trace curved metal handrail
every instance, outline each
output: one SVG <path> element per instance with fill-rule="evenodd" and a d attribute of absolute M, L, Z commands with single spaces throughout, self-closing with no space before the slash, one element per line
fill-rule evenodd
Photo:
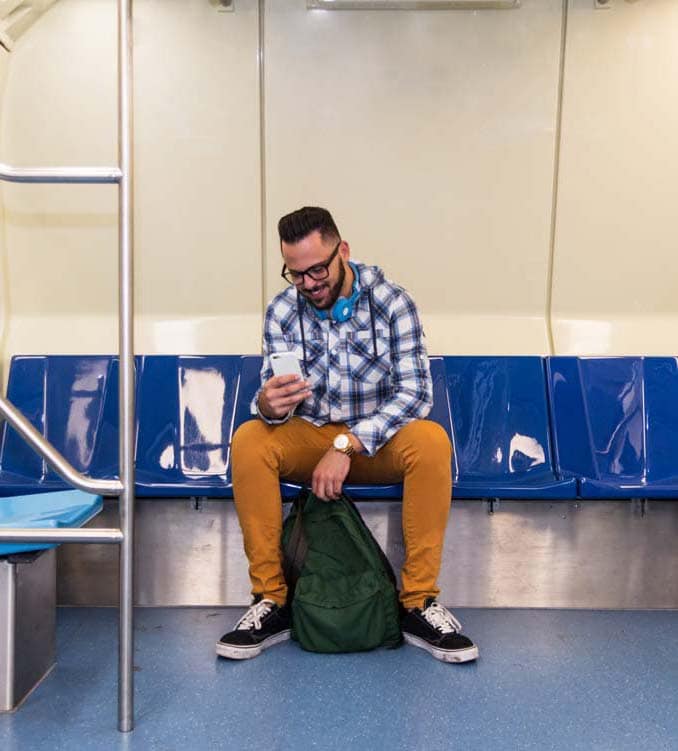
<path fill-rule="evenodd" d="M 121 495 L 123 491 L 123 484 L 118 480 L 101 480 L 88 477 L 77 470 L 33 426 L 8 400 L 0 396 L 0 413 L 24 439 L 55 471 L 72 485 L 86 492 L 99 495 Z"/>

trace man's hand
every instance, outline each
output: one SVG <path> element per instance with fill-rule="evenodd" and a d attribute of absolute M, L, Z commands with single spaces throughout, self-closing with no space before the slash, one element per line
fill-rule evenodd
<path fill-rule="evenodd" d="M 316 467 L 312 476 L 312 492 L 320 499 L 325 501 L 338 499 L 341 494 L 343 484 L 349 472 L 351 464 L 351 457 L 331 447 L 325 454 Z"/>
<path fill-rule="evenodd" d="M 290 411 L 311 394 L 310 384 L 294 374 L 270 377 L 264 384 L 258 398 L 259 411 L 266 417 L 274 419 L 280 419 L 286 416 Z"/>

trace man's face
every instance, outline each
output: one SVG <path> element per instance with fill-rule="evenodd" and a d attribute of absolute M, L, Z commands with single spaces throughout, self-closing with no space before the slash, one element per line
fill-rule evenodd
<path fill-rule="evenodd" d="M 327 310 L 331 308 L 339 297 L 345 282 L 346 274 L 345 264 L 349 256 L 349 251 L 347 243 L 341 242 L 335 256 L 327 266 L 328 276 L 319 280 L 313 279 L 309 274 L 305 274 L 302 280 L 295 285 L 302 296 L 318 309 Z M 284 262 L 288 269 L 299 272 L 326 264 L 337 245 L 331 240 L 324 242 L 319 232 L 315 231 L 295 244 L 282 243 L 282 253 Z"/>

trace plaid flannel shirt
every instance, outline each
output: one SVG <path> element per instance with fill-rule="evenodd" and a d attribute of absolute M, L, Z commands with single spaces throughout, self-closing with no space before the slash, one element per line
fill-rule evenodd
<path fill-rule="evenodd" d="M 306 350 L 306 372 L 313 394 L 296 407 L 294 414 L 319 426 L 329 423 L 346 423 L 351 431 L 364 444 L 367 454 L 372 456 L 403 426 L 414 419 L 427 417 L 432 405 L 432 381 L 424 334 L 414 301 L 403 288 L 385 279 L 382 270 L 354 262 L 358 272 L 360 292 L 351 319 L 342 323 L 321 319 L 311 304 L 302 298 L 302 311 Z M 273 299 L 266 311 L 263 336 L 262 384 L 273 375 L 269 358 L 271 353 L 290 351 L 296 353 L 304 369 L 304 357 L 296 288 L 288 287 Z M 371 315 L 367 290 L 371 290 L 374 322 Z M 269 420 L 260 415 L 267 423 L 276 424 L 287 420 Z M 258 401 L 258 392 L 252 406 Z"/>

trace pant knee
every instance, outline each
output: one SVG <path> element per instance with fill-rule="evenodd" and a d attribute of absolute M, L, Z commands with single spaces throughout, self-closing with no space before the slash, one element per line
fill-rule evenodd
<path fill-rule="evenodd" d="M 441 425 L 431 420 L 415 420 L 402 428 L 403 436 L 408 454 L 419 460 L 423 459 L 435 463 L 441 462 L 448 465 L 451 461 L 452 455 L 452 446 L 447 433 Z"/>
<path fill-rule="evenodd" d="M 234 433 L 231 445 L 232 462 L 234 466 L 246 462 L 248 458 L 260 457 L 269 453 L 272 428 L 260 420 L 254 419 L 242 424 Z"/>

